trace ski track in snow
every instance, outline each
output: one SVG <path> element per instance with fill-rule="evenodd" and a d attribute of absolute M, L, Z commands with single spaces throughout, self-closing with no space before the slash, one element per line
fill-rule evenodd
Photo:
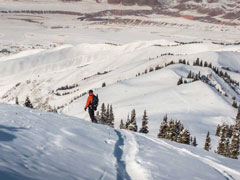
<path fill-rule="evenodd" d="M 121 133 L 119 131 L 115 130 L 114 130 L 118 137 L 118 139 L 115 145 L 114 151 L 114 155 L 116 159 L 117 163 L 116 165 L 117 173 L 117 180 L 123 180 L 121 179 L 131 180 L 131 179 L 128 174 L 126 170 L 126 165 L 124 161 L 123 162 L 122 157 L 123 153 L 122 146 L 124 146 L 124 138 L 123 138 Z"/>
<path fill-rule="evenodd" d="M 240 176 L 240 172 L 237 171 L 220 164 L 213 161 L 207 158 L 199 156 L 199 155 L 194 154 L 188 150 L 183 148 L 183 149 L 173 146 L 163 141 L 159 142 L 149 137 L 145 136 L 143 136 L 150 140 L 162 146 L 163 144 L 166 148 L 167 147 L 171 149 L 174 149 L 182 153 L 184 153 L 199 159 L 201 161 L 209 166 L 213 168 L 228 180 L 238 180 L 238 179 Z M 236 178 L 235 179 L 232 175 L 234 174 Z"/>
<path fill-rule="evenodd" d="M 145 180 L 152 179 L 149 172 L 140 164 L 138 163 L 141 162 L 137 156 L 138 150 L 138 145 L 134 136 L 132 133 L 126 131 L 127 137 L 127 143 L 125 147 L 124 148 L 125 155 L 126 169 L 132 180 L 138 180 L 143 179 Z"/>

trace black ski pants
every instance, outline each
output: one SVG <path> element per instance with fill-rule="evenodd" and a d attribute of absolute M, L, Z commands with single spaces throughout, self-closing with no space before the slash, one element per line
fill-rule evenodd
<path fill-rule="evenodd" d="M 97 121 L 94 115 L 94 110 L 92 108 L 88 108 L 89 115 L 91 119 L 91 120 L 93 123 L 97 123 Z"/>

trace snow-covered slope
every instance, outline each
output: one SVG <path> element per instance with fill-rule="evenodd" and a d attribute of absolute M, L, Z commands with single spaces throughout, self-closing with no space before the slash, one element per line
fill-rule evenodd
<path fill-rule="evenodd" d="M 143 112 L 146 109 L 150 118 L 150 134 L 156 136 L 161 122 L 164 115 L 168 114 L 169 118 L 180 119 L 193 135 L 197 137 L 199 145 L 202 148 L 207 130 L 214 136 L 217 124 L 227 123 L 233 124 L 236 114 L 236 110 L 232 106 L 232 98 L 240 101 L 240 91 L 239 86 L 234 90 L 220 77 L 207 67 L 192 66 L 193 62 L 198 58 L 209 63 L 219 68 L 228 67 L 231 71 L 222 70 L 230 74 L 233 79 L 239 82 L 240 76 L 237 72 L 240 68 L 239 54 L 240 45 L 225 46 L 214 44 L 206 40 L 202 43 L 184 44 L 168 40 L 155 40 L 153 41 L 143 41 L 128 43 L 123 45 L 101 44 L 80 44 L 76 46 L 67 45 L 48 50 L 44 50 L 24 56 L 21 53 L 19 58 L 15 55 L 1 58 L 0 74 L 1 74 L 0 80 L 2 89 L 0 95 L 2 95 L 1 101 L 11 103 L 15 103 L 15 98 L 18 97 L 20 104 L 24 103 L 26 96 L 29 96 L 36 108 L 48 110 L 49 106 L 58 108 L 59 112 L 82 118 L 83 119 L 88 119 L 88 114 L 83 112 L 83 108 L 86 101 L 87 96 L 81 96 L 90 89 L 96 89 L 96 93 L 99 94 L 100 103 L 109 103 L 113 105 L 116 119 L 115 126 L 117 128 L 121 119 L 125 120 L 128 114 L 134 107 L 137 111 L 138 125 L 140 125 Z M 177 86 L 177 82 L 180 77 L 186 78 L 189 71 L 207 76 L 211 75 L 210 81 L 214 87 L 200 81 Z M 180 58 L 190 62 L 190 65 L 178 64 L 172 65 L 156 71 L 136 77 L 136 74 L 144 72 L 145 69 L 154 68 L 158 65 L 163 66 L 171 61 L 178 62 Z M 76 84 L 78 86 L 65 90 L 57 90 L 63 86 L 69 86 Z M 216 146 L 217 139 L 213 136 L 213 146 Z M 108 87 L 101 88 L 104 81 Z M 219 89 L 222 94 L 217 91 Z M 223 96 L 227 94 L 228 97 Z"/>
<path fill-rule="evenodd" d="M 0 104 L 0 110 L 1 122 L 0 131 L 0 162 L 0 178 L 6 180 L 26 180 L 35 179 L 44 180 L 48 179 L 55 180 L 107 179 L 123 179 L 142 180 L 161 179 L 165 180 L 180 179 L 206 179 L 211 180 L 232 179 L 236 180 L 240 178 L 240 170 L 239 161 L 234 160 L 220 156 L 219 155 L 186 145 L 177 144 L 166 140 L 162 140 L 149 136 L 132 133 L 128 131 L 117 130 L 101 125 L 93 124 L 83 120 L 72 117 L 23 108 L 19 106 L 12 105 Z"/>

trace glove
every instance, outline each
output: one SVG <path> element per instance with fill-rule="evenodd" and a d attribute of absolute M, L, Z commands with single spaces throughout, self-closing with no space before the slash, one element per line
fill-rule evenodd
<path fill-rule="evenodd" d="M 87 109 L 88 108 L 84 108 L 85 112 Z"/>

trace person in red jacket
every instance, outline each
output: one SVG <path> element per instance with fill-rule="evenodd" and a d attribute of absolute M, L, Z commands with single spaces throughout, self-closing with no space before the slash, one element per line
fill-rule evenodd
<path fill-rule="evenodd" d="M 93 123 L 97 123 L 97 121 L 94 115 L 94 110 L 92 106 L 93 99 L 94 93 L 93 95 L 93 90 L 89 90 L 89 94 L 84 110 L 86 111 L 88 107 L 88 109 L 89 115 L 91 119 L 91 120 Z"/>

